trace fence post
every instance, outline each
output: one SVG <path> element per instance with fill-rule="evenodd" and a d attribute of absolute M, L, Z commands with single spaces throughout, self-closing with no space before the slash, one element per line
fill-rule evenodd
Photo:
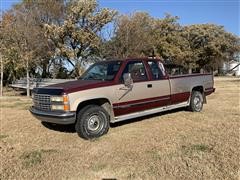
<path fill-rule="evenodd" d="M 30 95 L 30 86 L 29 73 L 29 63 L 27 58 L 27 70 L 26 68 L 27 74 L 27 97 L 31 96 Z"/>
<path fill-rule="evenodd" d="M 1 80 L 0 85 L 0 96 L 3 96 L 3 62 L 2 55 L 0 54 L 1 68 L 1 78 L 0 82 Z"/>

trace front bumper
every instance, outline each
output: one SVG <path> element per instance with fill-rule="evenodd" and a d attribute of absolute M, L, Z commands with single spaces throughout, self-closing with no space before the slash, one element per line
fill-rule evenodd
<path fill-rule="evenodd" d="M 42 121 L 47 122 L 58 124 L 74 124 L 76 119 L 76 113 L 74 112 L 64 112 L 44 111 L 38 110 L 33 107 L 32 106 L 29 110 L 36 118 Z"/>

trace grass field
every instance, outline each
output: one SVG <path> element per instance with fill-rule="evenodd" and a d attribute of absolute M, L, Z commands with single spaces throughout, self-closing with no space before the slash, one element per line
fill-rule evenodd
<path fill-rule="evenodd" d="M 215 82 L 216 92 L 207 98 L 208 103 L 204 105 L 204 110 L 200 113 L 194 113 L 186 111 L 182 109 L 113 125 L 108 134 L 99 139 L 86 141 L 78 137 L 72 126 L 57 126 L 50 129 L 44 126 L 30 114 L 27 110 L 31 103 L 29 99 L 19 96 L 11 97 L 7 97 L 0 99 L 1 106 L 0 119 L 1 123 L 0 142 L 0 161 L 1 165 L 0 174 L 0 179 L 100 179 L 105 178 L 130 179 L 239 179 L 240 155 L 240 79 L 232 78 L 215 78 Z"/>

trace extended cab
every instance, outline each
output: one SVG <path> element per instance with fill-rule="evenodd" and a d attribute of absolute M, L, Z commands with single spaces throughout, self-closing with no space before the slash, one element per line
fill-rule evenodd
<path fill-rule="evenodd" d="M 109 127 L 109 123 L 112 123 L 143 116 L 182 107 L 188 107 L 189 110 L 196 112 L 201 111 L 206 100 L 206 96 L 214 92 L 214 86 L 213 75 L 209 73 L 185 74 L 181 69 L 169 64 L 165 64 L 161 61 L 157 59 L 128 59 L 124 60 L 117 60 L 97 62 L 90 67 L 82 76 L 79 80 L 70 82 L 52 85 L 42 88 L 35 88 L 33 91 L 33 105 L 29 111 L 38 119 L 44 122 L 58 124 L 75 124 L 75 128 L 79 136 L 86 139 L 96 138 L 108 132 Z"/>

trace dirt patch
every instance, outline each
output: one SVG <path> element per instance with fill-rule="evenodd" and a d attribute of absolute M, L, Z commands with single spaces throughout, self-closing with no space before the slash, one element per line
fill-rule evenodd
<path fill-rule="evenodd" d="M 240 158 L 240 139 L 239 135 L 240 121 L 240 96 L 240 80 L 233 78 L 224 78 L 218 77 L 215 82 L 216 92 L 207 98 L 208 103 L 204 105 L 203 111 L 199 113 L 194 113 L 186 111 L 182 109 L 177 110 L 137 119 L 115 125 L 113 125 L 108 134 L 98 139 L 90 141 L 86 141 L 78 137 L 72 126 L 65 127 L 59 126 L 47 127 L 37 120 L 26 110 L 31 103 L 31 100 L 24 97 L 4 98 L 0 99 L 0 118 L 1 122 L 0 143 L 0 161 L 1 165 L 0 174 L 0 179 L 65 179 L 69 178 L 74 179 L 99 179 L 106 178 L 129 179 L 238 179 L 238 175 Z"/>
<path fill-rule="evenodd" d="M 47 150 L 38 150 L 27 152 L 23 152 L 23 153 L 20 157 L 20 158 L 22 161 L 23 167 L 28 168 L 41 163 L 43 158 L 43 154 L 49 153 L 53 153 L 58 151 L 54 149 L 49 149 Z"/>

